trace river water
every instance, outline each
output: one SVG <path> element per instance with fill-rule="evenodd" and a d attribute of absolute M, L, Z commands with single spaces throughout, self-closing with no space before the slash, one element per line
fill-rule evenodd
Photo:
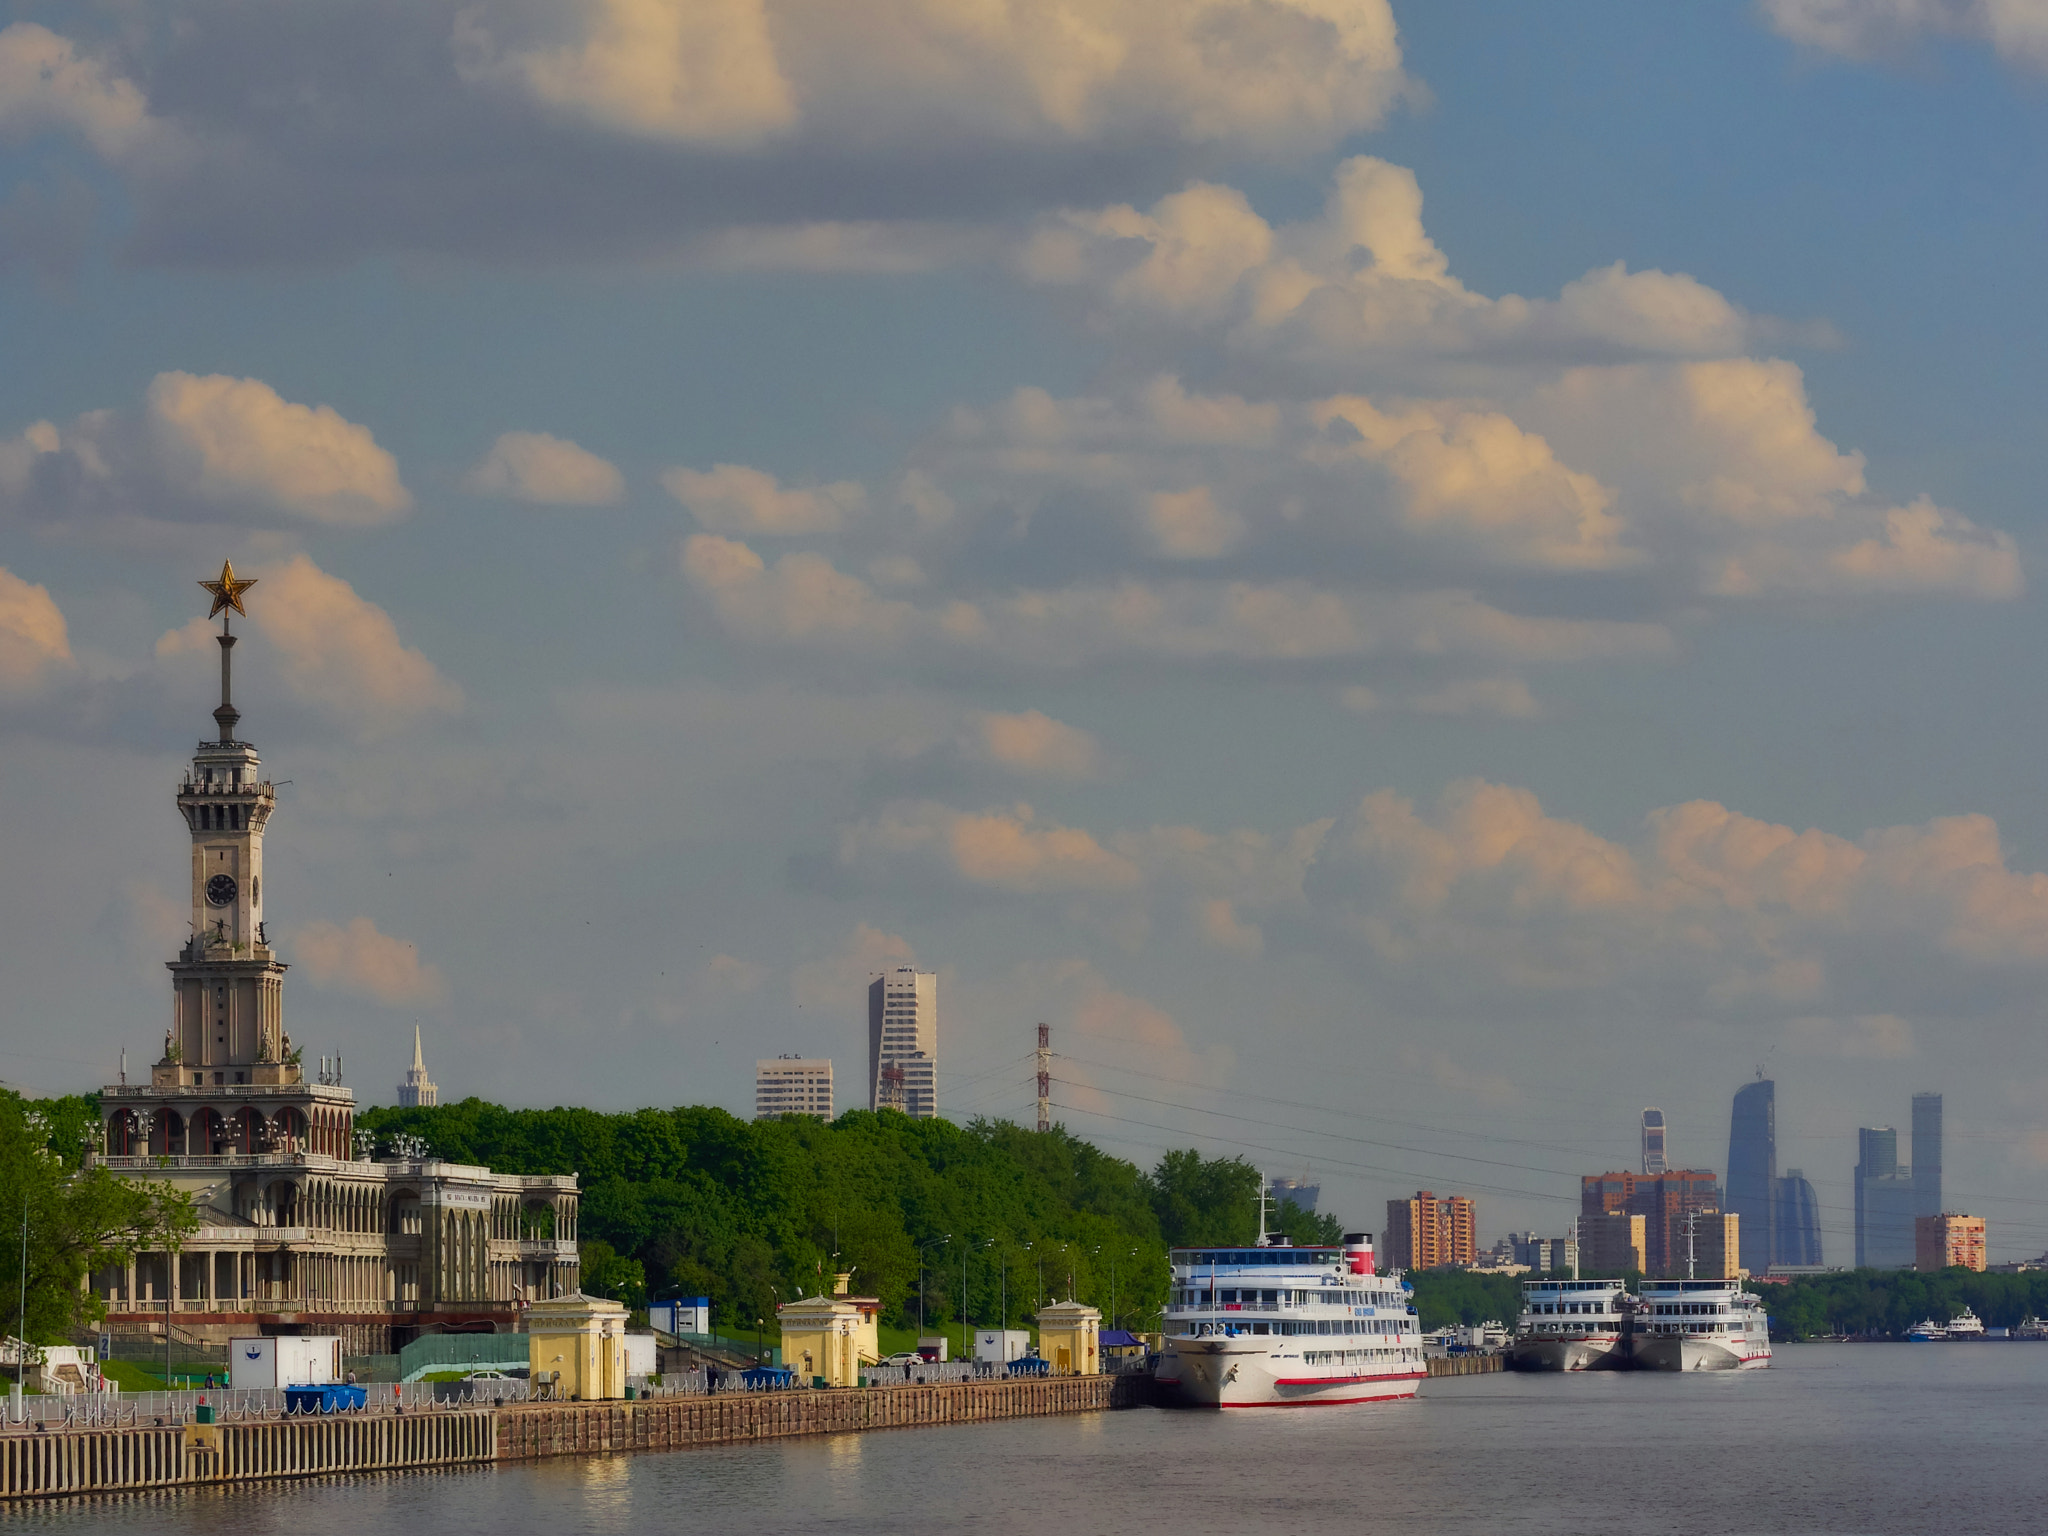
<path fill-rule="evenodd" d="M 1760 1533 L 2037 1532 L 2048 1515 L 2048 1344 L 1781 1346 L 1771 1370 L 1736 1374 L 1495 1375 L 1430 1381 L 1413 1403 L 1226 1414 L 1148 1410 L 768 1442 L 761 1445 L 543 1462 L 496 1470 L 367 1476 L 45 1505 L 0 1511 L 0 1527 L 131 1536 L 355 1536 L 548 1536 L 579 1532 L 864 1533 L 1032 1532 L 1068 1536 L 1160 1530 L 1186 1536 L 1256 1533 Z"/>

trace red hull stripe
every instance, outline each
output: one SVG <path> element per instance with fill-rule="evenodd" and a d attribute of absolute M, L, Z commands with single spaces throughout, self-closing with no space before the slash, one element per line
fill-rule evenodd
<path fill-rule="evenodd" d="M 1231 1409 L 1287 1408 L 1407 1401 L 1416 1399 L 1416 1393 L 1411 1391 L 1338 1399 L 1318 1399 L 1289 1402 L 1249 1403 L 1220 1403 L 1212 1406 Z"/>

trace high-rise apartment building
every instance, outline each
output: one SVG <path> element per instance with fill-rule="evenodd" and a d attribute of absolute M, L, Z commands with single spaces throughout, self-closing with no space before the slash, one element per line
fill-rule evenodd
<path fill-rule="evenodd" d="M 1659 1108 L 1644 1108 L 1641 1119 L 1641 1173 L 1648 1175 L 1662 1174 L 1668 1170 L 1665 1115 Z"/>
<path fill-rule="evenodd" d="M 1270 1180 L 1268 1193 L 1276 1209 L 1281 1204 L 1290 1202 L 1306 1214 L 1315 1212 L 1320 1193 L 1320 1184 L 1304 1179 L 1276 1177 Z"/>
<path fill-rule="evenodd" d="M 787 1115 L 812 1116 L 829 1122 L 834 1117 L 833 1065 L 829 1059 L 802 1058 L 787 1054 L 772 1060 L 757 1060 L 755 1115 L 757 1119 L 769 1119 Z"/>
<path fill-rule="evenodd" d="M 938 1026 L 936 994 L 936 974 L 905 966 L 873 976 L 869 990 L 870 1108 L 895 1108 L 917 1119 L 937 1116 L 936 1067 Z"/>
<path fill-rule="evenodd" d="M 1773 1244 L 1773 1266 L 1817 1267 L 1823 1264 L 1821 1232 L 1817 1199 L 1814 1188 L 1799 1169 L 1792 1169 L 1778 1179 L 1774 1215 L 1776 1226 Z"/>
<path fill-rule="evenodd" d="M 1858 1130 L 1859 1158 L 1855 1173 L 1856 1267 L 1861 1268 L 1899 1269 L 1912 1267 L 1915 1260 L 1914 1213 L 1916 1193 L 1911 1170 L 1901 1170 L 1897 1158 L 1897 1132 L 1892 1127 L 1865 1127 Z"/>
<path fill-rule="evenodd" d="M 1685 1249 L 1681 1224 L 1687 1211 L 1719 1212 L 1723 1203 L 1717 1176 L 1712 1170 L 1680 1169 L 1648 1177 L 1624 1170 L 1582 1177 L 1581 1240 L 1585 1244 L 1588 1218 L 1623 1212 L 1644 1218 L 1645 1273 L 1657 1277 L 1683 1277 Z"/>
<path fill-rule="evenodd" d="M 1773 1242 L 1776 1226 L 1774 1210 L 1777 1187 L 1775 1144 L 1775 1086 L 1772 1080 L 1761 1078 L 1743 1086 L 1734 1096 L 1727 1167 L 1726 1207 L 1741 1218 L 1741 1266 L 1761 1276 L 1773 1261 Z"/>
<path fill-rule="evenodd" d="M 1647 1273 L 1647 1220 L 1643 1215 L 1620 1211 L 1582 1214 L 1578 1221 L 1578 1244 L 1583 1269 L 1594 1277 Z"/>
<path fill-rule="evenodd" d="M 1987 1268 L 1985 1218 L 1950 1212 L 1918 1216 L 1915 1221 L 1916 1269 L 1928 1272 L 1958 1266 L 1980 1272 Z"/>
<path fill-rule="evenodd" d="M 1938 1215 L 1943 1211 L 1942 1167 L 1943 1117 L 1943 1096 L 1936 1091 L 1913 1094 L 1911 1106 L 1912 1141 L 1911 1146 L 1915 1217 Z"/>
<path fill-rule="evenodd" d="M 1382 1246 L 1388 1268 L 1424 1269 L 1477 1263 L 1476 1207 L 1472 1198 L 1461 1196 L 1438 1197 L 1426 1190 L 1407 1200 L 1390 1200 L 1387 1204 L 1387 1227 Z"/>

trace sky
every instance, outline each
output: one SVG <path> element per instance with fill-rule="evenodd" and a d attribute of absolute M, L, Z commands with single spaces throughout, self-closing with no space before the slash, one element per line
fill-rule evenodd
<path fill-rule="evenodd" d="M 1325 1208 L 1364 1226 L 1416 1187 L 1477 1196 L 1482 1237 L 1569 1222 L 1579 1174 L 1635 1164 L 1639 1109 L 1664 1108 L 1676 1162 L 1723 1168 L 1731 1093 L 1761 1070 L 1778 1082 L 1779 1160 L 1818 1186 L 1829 1262 L 1850 1262 L 1856 1127 L 1908 1123 L 1911 1092 L 1947 1095 L 1947 1203 L 1986 1216 L 1996 1260 L 2048 1251 L 2048 811 L 2039 795 L 2043 421 L 2048 382 L 2048 0 L 1776 0 L 1713 6 L 1434 0 L 304 0 L 16 0 L 0 35 L 0 1075 L 34 1092 L 85 1091 L 158 1054 L 188 912 L 175 784 L 216 700 L 202 577 L 253 573 L 235 699 L 281 795 L 265 848 L 289 1030 L 310 1057 L 339 1054 L 363 1103 L 389 1102 L 418 1025 L 441 1093 L 529 1105 L 750 1105 L 757 1057 L 832 1056 L 843 1107 L 865 1102 L 865 981 L 882 966 L 938 972 L 942 1111 L 1029 1120 L 1035 1025 L 1053 1027 L 1055 1118 L 1143 1165 L 1182 1144 L 1322 1181 Z"/>

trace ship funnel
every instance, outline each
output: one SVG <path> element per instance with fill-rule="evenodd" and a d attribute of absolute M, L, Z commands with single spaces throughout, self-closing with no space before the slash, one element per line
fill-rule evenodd
<path fill-rule="evenodd" d="M 1344 1236 L 1344 1257 L 1350 1272 L 1355 1275 L 1369 1276 L 1375 1274 L 1372 1238 L 1371 1233 L 1351 1233 Z"/>

